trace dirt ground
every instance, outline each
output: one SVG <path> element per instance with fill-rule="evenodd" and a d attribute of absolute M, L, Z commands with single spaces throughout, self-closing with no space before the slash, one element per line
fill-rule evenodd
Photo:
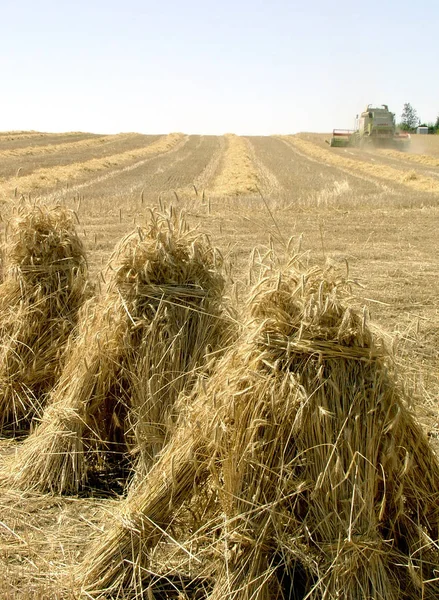
<path fill-rule="evenodd" d="M 147 219 L 150 206 L 169 203 L 187 210 L 189 222 L 204 231 L 232 264 L 236 286 L 242 299 L 248 288 L 249 253 L 255 248 L 265 249 L 271 242 L 282 255 L 289 239 L 306 263 L 333 264 L 345 270 L 353 283 L 354 303 L 368 307 L 372 321 L 382 328 L 395 347 L 396 361 L 417 413 L 436 448 L 439 436 L 438 403 L 439 381 L 439 262 L 437 258 L 439 195 L 439 136 L 413 136 L 410 152 L 397 154 L 379 150 L 330 148 L 325 142 L 330 135 L 306 133 L 293 136 L 247 137 L 245 146 L 259 187 L 259 193 L 237 194 L 232 180 L 227 194 L 215 195 L 215 179 L 220 176 L 228 146 L 221 136 L 188 135 L 172 149 L 115 168 L 110 165 L 106 171 L 85 173 L 80 180 L 43 191 L 47 201 L 62 201 L 77 212 L 80 232 L 86 244 L 92 276 L 97 279 L 118 240 Z M 68 575 L 70 566 L 78 562 L 85 545 L 102 530 L 101 519 L 110 513 L 118 498 L 63 498 L 20 493 L 0 487 L 0 598 L 72 598 L 72 586 Z M 19 133 L 0 136 L 0 152 L 21 151 L 15 157 L 11 153 L 0 160 L 0 187 L 18 173 L 29 174 L 32 170 L 101 158 L 153 143 L 158 136 L 129 135 L 98 141 L 102 136 L 75 133 L 60 135 Z M 1 206 L 3 226 L 20 200 L 20 188 Z M 2 440 L 0 460 L 19 445 L 15 440 Z M 61 147 L 53 152 L 46 149 L 57 144 Z"/>

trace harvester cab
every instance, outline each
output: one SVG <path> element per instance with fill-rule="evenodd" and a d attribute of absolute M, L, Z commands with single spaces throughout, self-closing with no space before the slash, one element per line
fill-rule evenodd
<path fill-rule="evenodd" d="M 360 137 L 361 138 L 369 137 L 378 140 L 387 140 L 393 137 L 396 129 L 394 114 L 389 111 L 387 105 L 383 105 L 378 107 L 373 107 L 372 105 L 368 105 L 367 109 L 359 116 L 358 129 Z"/>
<path fill-rule="evenodd" d="M 356 117 L 355 130 L 348 130 L 334 129 L 332 137 L 328 143 L 332 147 L 349 147 L 371 145 L 374 147 L 386 147 L 397 148 L 403 150 L 407 148 L 410 142 L 410 134 L 397 132 L 394 113 L 390 112 L 386 104 L 378 106 L 368 105 L 365 111 Z"/>

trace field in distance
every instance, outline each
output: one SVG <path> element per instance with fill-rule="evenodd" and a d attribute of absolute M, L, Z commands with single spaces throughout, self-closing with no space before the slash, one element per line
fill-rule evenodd
<path fill-rule="evenodd" d="M 144 135 L 133 133 L 102 135 L 75 132 L 60 134 L 22 132 L 0 132 L 0 197 L 3 226 L 24 197 L 64 203 L 77 212 L 78 228 L 85 242 L 91 271 L 96 279 L 119 239 L 148 218 L 148 209 L 160 203 L 185 208 L 190 223 L 199 227 L 232 263 L 238 291 L 243 298 L 248 285 L 249 254 L 255 247 L 262 250 L 272 243 L 281 255 L 289 242 L 306 263 L 331 264 L 346 271 L 351 280 L 356 304 L 367 305 L 372 318 L 396 343 L 396 354 L 416 403 L 416 409 L 434 445 L 439 434 L 438 413 L 439 372 L 439 262 L 437 258 L 439 203 L 439 136 L 413 135 L 409 152 L 386 149 L 331 148 L 326 142 L 330 134 L 305 133 L 279 136 L 210 136 L 182 134 Z M 0 529 L 3 569 L 0 579 L 0 598 L 58 597 L 54 583 L 44 577 L 50 562 L 59 571 L 81 551 L 81 541 L 94 534 L 99 516 L 113 500 L 50 499 L 37 496 L 22 498 L 7 490 L 0 491 L 2 510 Z M 11 452 L 12 442 L 3 443 L 3 452 Z M 20 529 L 20 518 L 29 527 Z"/>

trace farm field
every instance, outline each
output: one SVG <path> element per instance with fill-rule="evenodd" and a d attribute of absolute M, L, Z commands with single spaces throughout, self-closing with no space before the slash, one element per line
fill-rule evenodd
<path fill-rule="evenodd" d="M 159 205 L 185 209 L 189 224 L 198 227 L 232 264 L 233 292 L 241 303 L 250 285 L 250 253 L 256 248 L 262 256 L 268 247 L 274 247 L 279 256 L 286 256 L 288 245 L 306 264 L 331 265 L 344 271 L 352 282 L 353 301 L 357 307 L 367 306 L 372 322 L 382 329 L 395 350 L 396 364 L 413 399 L 413 406 L 435 450 L 439 446 L 439 262 L 437 257 L 439 210 L 439 136 L 412 136 L 411 151 L 404 153 L 383 149 L 331 148 L 324 142 L 330 135 L 311 133 L 259 137 L 228 134 L 221 136 L 190 135 L 179 133 L 157 135 L 123 134 L 107 136 L 81 133 L 49 134 L 34 132 L 7 132 L 0 134 L 0 198 L 3 240 L 7 238 L 7 222 L 27 199 L 60 204 L 75 211 L 78 232 L 85 245 L 90 273 L 96 284 L 107 275 L 101 273 L 119 240 L 147 221 L 150 208 Z M 60 496 L 18 491 L 0 483 L 0 599 L 73 598 L 64 574 L 80 560 L 86 544 L 101 532 L 101 520 L 117 504 L 117 497 Z M 8 437 L 1 441 L 0 465 L 20 443 Z"/>

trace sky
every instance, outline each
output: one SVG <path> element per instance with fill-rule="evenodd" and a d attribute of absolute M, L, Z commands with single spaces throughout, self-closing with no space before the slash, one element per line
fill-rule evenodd
<path fill-rule="evenodd" d="M 81 131 L 100 133 L 138 132 L 152 134 L 179 131 L 186 133 L 260 135 L 295 133 L 301 131 L 327 132 L 336 128 L 352 128 L 356 115 L 368 104 L 388 104 L 399 120 L 405 102 L 412 104 L 422 121 L 435 121 L 439 113 L 439 0 L 370 0 L 364 3 L 345 0 L 215 0 L 123 0 L 0 0 L 0 130 Z"/>

